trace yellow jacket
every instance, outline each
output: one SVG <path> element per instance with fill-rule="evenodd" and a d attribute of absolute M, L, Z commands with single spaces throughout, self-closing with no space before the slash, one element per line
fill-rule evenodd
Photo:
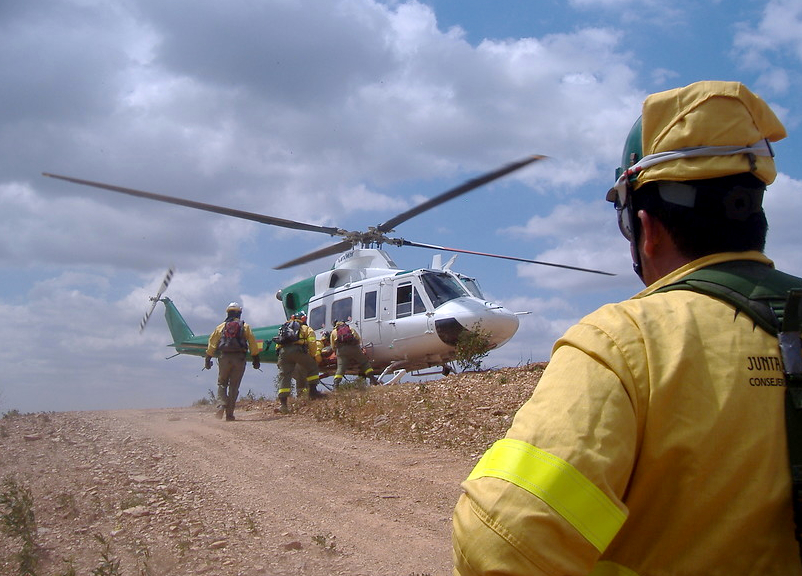
<path fill-rule="evenodd" d="M 217 326 L 209 338 L 207 348 L 206 355 L 211 357 L 216 355 L 217 351 L 217 347 L 221 338 L 226 322 L 224 322 Z M 250 327 L 247 323 L 243 322 L 243 330 L 248 346 L 249 353 L 254 356 L 256 356 L 261 352 L 260 347 Z"/>
<path fill-rule="evenodd" d="M 310 356 L 316 359 L 319 357 L 319 350 L 315 332 L 306 324 L 301 324 L 298 341 L 291 343 L 294 345 L 301 345 L 306 347 L 306 349 Z M 277 344 L 277 351 L 285 345 Z"/>
<path fill-rule="evenodd" d="M 338 341 L 337 332 L 336 326 L 332 331 L 330 337 L 331 347 L 336 350 L 340 344 Z M 361 346 L 361 338 L 357 330 L 349 325 L 348 325 L 352 332 L 354 336 L 354 341 L 346 344 Z"/>
<path fill-rule="evenodd" d="M 721 301 L 689 291 L 651 292 L 699 268 L 732 259 L 750 259 L 772 263 L 758 252 L 718 254 L 691 262 L 627 301 L 604 306 L 580 321 L 556 342 L 550 362 L 530 400 L 519 410 L 507 435 L 487 452 L 462 487 L 464 491 L 453 514 L 454 574 L 559 575 L 709 575 L 720 574 L 801 575 L 802 564 L 793 534 L 790 479 L 785 431 L 783 377 L 776 338 L 753 326 L 752 320 Z"/>

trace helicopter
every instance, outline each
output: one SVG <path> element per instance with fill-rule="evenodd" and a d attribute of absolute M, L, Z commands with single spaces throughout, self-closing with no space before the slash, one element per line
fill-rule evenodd
<path fill-rule="evenodd" d="M 273 268 L 279 270 L 340 254 L 330 269 L 281 289 L 275 295 L 282 304 L 287 321 L 298 312 L 307 312 L 308 324 L 320 339 L 337 320 L 349 321 L 360 332 L 365 352 L 383 384 L 387 375 L 393 374 L 392 383 L 407 373 L 439 367 L 444 375 L 450 372 L 460 337 L 466 332 L 481 331 L 490 349 L 501 347 L 513 337 L 519 326 L 518 314 L 485 297 L 476 279 L 451 270 L 456 254 L 463 253 L 612 276 L 609 272 L 523 258 L 435 245 L 386 236 L 400 224 L 426 211 L 546 157 L 534 154 L 469 180 L 365 231 L 355 231 L 294 221 L 125 187 L 49 173 L 44 176 L 87 186 L 286 228 L 322 233 L 343 238 L 339 242 L 288 261 Z M 209 335 L 195 335 L 171 300 L 163 295 L 175 271 L 170 268 L 140 325 L 141 332 L 159 301 L 165 306 L 165 316 L 176 353 L 204 357 Z M 383 248 L 385 244 L 398 247 L 409 246 L 456 253 L 445 265 L 437 253 L 428 269 L 401 270 Z M 259 346 L 260 360 L 277 363 L 277 351 L 273 340 L 282 324 L 251 328 Z M 322 377 L 334 374 L 337 360 L 330 356 L 322 359 L 319 366 Z"/>

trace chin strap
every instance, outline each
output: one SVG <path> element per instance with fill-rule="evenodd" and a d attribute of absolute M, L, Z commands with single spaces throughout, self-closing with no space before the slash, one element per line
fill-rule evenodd
<path fill-rule="evenodd" d="M 640 223 L 633 207 L 630 204 L 630 211 L 632 234 L 632 239 L 630 242 L 630 247 L 631 257 L 633 264 L 633 269 L 636 275 L 645 283 L 643 276 L 642 262 L 640 254 L 638 250 L 638 244 L 641 230 Z M 632 199 L 627 200 L 631 203 Z"/>
<path fill-rule="evenodd" d="M 636 248 L 635 250 L 633 246 L 633 269 L 636 275 L 644 282 L 642 266 L 640 260 L 639 254 L 638 254 Z"/>

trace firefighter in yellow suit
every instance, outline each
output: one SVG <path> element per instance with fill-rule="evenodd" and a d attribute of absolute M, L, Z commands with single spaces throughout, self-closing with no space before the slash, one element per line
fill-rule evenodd
<path fill-rule="evenodd" d="M 300 322 L 299 339 L 295 342 L 284 344 L 277 344 L 278 357 L 277 362 L 279 373 L 279 381 L 278 398 L 280 403 L 279 411 L 283 413 L 289 412 L 288 399 L 292 391 L 292 379 L 296 369 L 300 367 L 302 374 L 298 377 L 305 378 L 310 400 L 323 396 L 316 387 L 319 381 L 318 364 L 318 347 L 315 332 L 306 324 L 307 318 L 305 312 L 301 311 L 291 316 L 291 321 Z"/>
<path fill-rule="evenodd" d="M 716 298 L 685 290 L 654 294 L 656 290 L 700 268 L 737 259 L 772 264 L 762 253 L 767 223 L 761 207 L 762 188 L 774 180 L 776 171 L 768 143 L 785 137 L 784 127 L 765 103 L 739 83 L 707 81 L 649 96 L 627 145 L 620 178 L 607 197 L 616 204 L 621 231 L 631 243 L 634 266 L 647 288 L 628 301 L 603 306 L 569 329 L 555 344 L 550 362 L 532 396 L 517 413 L 508 434 L 489 449 L 466 480 L 452 520 L 454 575 L 671 575 L 802 575 L 799 549 L 794 537 L 791 486 L 785 429 L 783 376 L 776 337 L 756 327 L 751 319 Z"/>
<path fill-rule="evenodd" d="M 242 308 L 237 302 L 231 302 L 228 306 L 226 312 L 226 320 L 218 326 L 209 337 L 205 359 L 205 369 L 212 369 L 212 357 L 218 356 L 218 384 L 217 397 L 218 401 L 216 417 L 221 419 L 225 413 L 226 421 L 235 421 L 234 411 L 240 385 L 246 366 L 246 355 L 250 353 L 254 370 L 260 368 L 260 349 L 249 325 L 241 320 Z M 239 326 L 240 330 L 236 337 L 229 339 L 223 334 L 228 322 L 236 322 Z"/>
<path fill-rule="evenodd" d="M 362 342 L 359 333 L 345 321 L 336 320 L 330 336 L 331 347 L 337 355 L 337 365 L 333 383 L 335 388 L 338 388 L 346 371 L 351 364 L 356 364 L 360 375 L 370 380 L 372 385 L 378 385 L 379 381 L 374 374 L 374 370 L 370 361 L 362 349 Z M 341 330 L 347 337 L 350 332 L 351 339 L 344 342 L 340 334 Z"/>

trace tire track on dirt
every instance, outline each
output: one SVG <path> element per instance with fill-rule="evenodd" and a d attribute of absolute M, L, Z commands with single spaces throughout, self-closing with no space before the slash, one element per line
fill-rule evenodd
<path fill-rule="evenodd" d="M 296 536 L 303 548 L 316 547 L 309 542 L 316 539 L 322 548 L 330 550 L 330 573 L 406 576 L 413 574 L 450 575 L 450 515 L 459 493 L 459 483 L 469 474 L 471 463 L 444 451 L 389 442 L 359 438 L 340 429 L 299 416 L 280 416 L 253 412 L 238 413 L 236 422 L 217 421 L 210 412 L 194 409 L 117 411 L 107 425 L 125 428 L 124 434 L 144 436 L 175 456 L 175 465 L 203 485 L 208 485 L 231 507 L 258 511 L 264 539 L 275 540 L 286 546 L 294 545 Z"/>

